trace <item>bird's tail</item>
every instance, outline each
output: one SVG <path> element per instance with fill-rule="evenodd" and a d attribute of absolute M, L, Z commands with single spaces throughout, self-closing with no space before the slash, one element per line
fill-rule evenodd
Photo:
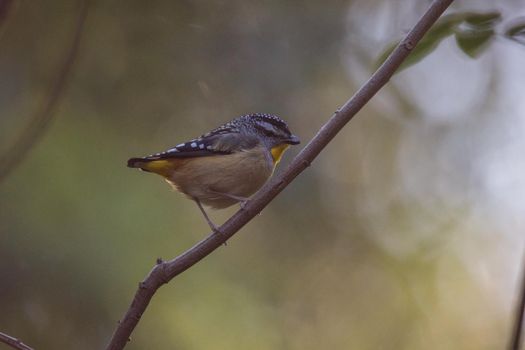
<path fill-rule="evenodd" d="M 131 168 L 141 168 L 146 165 L 149 161 L 147 158 L 130 158 L 127 162 L 127 166 Z"/>
<path fill-rule="evenodd" d="M 166 177 L 170 176 L 174 169 L 174 164 L 170 160 L 162 159 L 153 159 L 147 157 L 143 158 L 130 158 L 127 163 L 127 166 L 131 168 L 138 168 L 144 171 L 156 173 L 162 176 Z"/>

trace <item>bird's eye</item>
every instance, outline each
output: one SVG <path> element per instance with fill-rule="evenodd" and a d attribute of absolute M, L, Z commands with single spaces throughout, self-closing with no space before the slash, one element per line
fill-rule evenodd
<path fill-rule="evenodd" d="M 276 136 L 274 132 L 266 129 L 263 129 L 263 134 L 268 137 L 274 137 Z"/>

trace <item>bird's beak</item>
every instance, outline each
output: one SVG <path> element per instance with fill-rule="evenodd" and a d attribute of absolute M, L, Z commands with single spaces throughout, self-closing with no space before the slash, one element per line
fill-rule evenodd
<path fill-rule="evenodd" d="M 300 143 L 300 139 L 296 136 L 295 135 L 291 135 L 288 139 L 285 140 L 285 142 L 292 145 L 296 145 Z"/>

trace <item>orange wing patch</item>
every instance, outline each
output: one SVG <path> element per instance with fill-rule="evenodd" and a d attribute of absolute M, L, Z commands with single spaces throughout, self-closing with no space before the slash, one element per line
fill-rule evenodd
<path fill-rule="evenodd" d="M 170 177 L 174 171 L 186 161 L 185 159 L 179 159 L 173 158 L 171 159 L 163 159 L 144 162 L 143 164 L 140 164 L 140 168 L 146 171 L 155 173 L 160 175 L 164 177 Z"/>

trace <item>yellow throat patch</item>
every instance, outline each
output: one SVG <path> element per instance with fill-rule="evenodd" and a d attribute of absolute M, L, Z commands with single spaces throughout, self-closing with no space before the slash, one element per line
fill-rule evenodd
<path fill-rule="evenodd" d="M 285 143 L 283 143 L 272 148 L 271 151 L 272 157 L 274 161 L 274 165 L 277 165 L 280 161 L 284 152 L 290 145 Z"/>

